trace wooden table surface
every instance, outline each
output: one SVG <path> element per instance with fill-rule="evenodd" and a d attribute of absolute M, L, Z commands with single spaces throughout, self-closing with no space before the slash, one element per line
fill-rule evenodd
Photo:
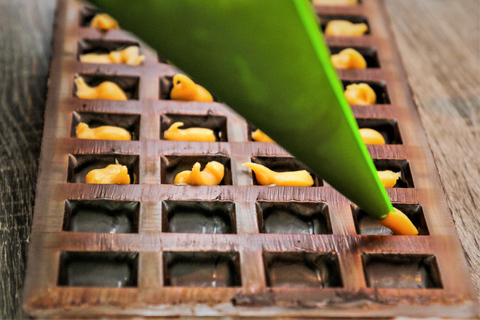
<path fill-rule="evenodd" d="M 480 292 L 480 94 L 480 0 L 387 0 L 398 44 L 420 112 L 421 116 L 463 247 L 469 263 L 476 288 Z M 0 319 L 22 318 L 21 296 L 33 209 L 38 164 L 43 126 L 43 119 L 49 62 L 49 55 L 55 0 L 0 0 L 0 121 Z"/>

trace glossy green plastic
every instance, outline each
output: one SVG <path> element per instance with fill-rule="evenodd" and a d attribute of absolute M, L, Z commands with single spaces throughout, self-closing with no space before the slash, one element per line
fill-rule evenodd
<path fill-rule="evenodd" d="M 360 137 L 355 119 L 343 94 L 343 87 L 329 59 L 329 52 L 323 40 L 317 19 L 308 0 L 90 0 L 97 6 L 117 19 L 123 29 L 133 32 L 160 53 L 164 57 L 170 60 L 213 94 L 258 127 L 332 186 L 376 219 L 384 219 L 393 209 L 367 150 Z"/>

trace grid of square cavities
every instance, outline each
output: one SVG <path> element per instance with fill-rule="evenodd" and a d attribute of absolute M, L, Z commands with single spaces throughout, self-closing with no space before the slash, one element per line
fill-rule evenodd
<path fill-rule="evenodd" d="M 65 180 L 61 192 L 64 213 L 57 225 L 62 231 L 60 251 L 53 255 L 58 260 L 56 283 L 57 288 L 76 287 L 122 287 L 139 289 L 150 304 L 221 303 L 272 305 L 272 300 L 255 299 L 252 293 L 277 292 L 276 301 L 286 306 L 318 299 L 330 299 L 362 290 L 373 292 L 379 288 L 402 289 L 434 289 L 443 288 L 435 250 L 424 243 L 430 234 L 426 212 L 416 196 L 414 171 L 403 147 L 409 143 L 402 134 L 402 125 L 394 96 L 389 96 L 390 71 L 383 67 L 389 63 L 377 44 L 385 37 L 380 20 L 367 18 L 374 1 L 365 1 L 349 8 L 316 6 L 323 28 L 326 21 L 339 18 L 369 24 L 369 33 L 356 37 L 325 37 L 333 53 L 353 46 L 367 59 L 367 70 L 338 70 L 344 85 L 366 82 L 375 90 L 378 99 L 374 105 L 352 106 L 360 128 L 372 128 L 381 133 L 387 144 L 368 146 L 377 168 L 402 173 L 394 188 L 387 190 L 395 207 L 406 213 L 418 228 L 421 236 L 404 242 L 376 223 L 312 173 L 315 182 L 312 187 L 262 187 L 242 164 L 249 161 L 259 163 L 278 171 L 297 170 L 304 166 L 275 144 L 252 141 L 251 134 L 255 129 L 231 110 L 216 102 L 179 102 L 170 100 L 169 93 L 175 69 L 137 40 L 122 31 L 99 32 L 87 26 L 95 12 L 71 0 L 62 5 L 59 14 L 79 17 L 71 27 L 79 37 L 64 43 L 70 55 L 63 55 L 67 66 L 62 71 L 69 82 L 68 97 L 61 97 L 68 104 L 63 121 L 71 124 L 63 138 L 69 138 L 67 149 Z M 174 175 L 198 162 L 203 166 L 210 161 L 218 161 L 225 166 L 225 176 L 219 186 L 178 186 L 173 184 Z M 141 66 L 81 63 L 78 56 L 87 53 L 108 53 L 131 45 L 139 46 L 145 58 Z M 128 101 L 78 99 L 73 81 L 79 75 L 91 86 L 107 80 L 117 83 L 126 93 Z M 131 178 L 130 185 L 85 185 L 85 176 L 90 170 L 116 163 L 126 165 Z M 93 127 L 104 125 L 120 126 L 131 134 L 133 141 L 82 140 L 76 138 L 76 128 L 81 122 Z M 176 122 L 183 122 L 185 127 L 205 127 L 214 131 L 216 142 L 165 141 L 165 130 Z M 134 302 L 142 306 L 140 294 L 125 291 Z M 155 294 L 155 290 L 163 290 L 164 294 Z"/>

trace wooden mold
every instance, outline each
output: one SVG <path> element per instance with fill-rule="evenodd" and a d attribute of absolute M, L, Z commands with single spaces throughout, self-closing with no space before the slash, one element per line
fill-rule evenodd
<path fill-rule="evenodd" d="M 339 70 L 343 84 L 368 82 L 380 96 L 376 105 L 351 106 L 360 126 L 376 128 L 386 137 L 388 145 L 367 147 L 378 169 L 401 171 L 402 177 L 395 187 L 387 190 L 393 204 L 408 215 L 420 231 L 420 236 L 393 236 L 318 177 L 313 187 L 260 187 L 242 163 L 252 160 L 283 171 L 303 166 L 277 145 L 252 141 L 250 135 L 253 128 L 242 118 L 220 102 L 176 102 L 168 99 L 169 82 L 177 70 L 136 38 L 120 29 L 101 33 L 87 26 L 95 11 L 74 0 L 60 0 L 57 7 L 43 142 L 24 294 L 24 309 L 29 316 L 38 318 L 211 316 L 216 317 L 297 317 L 386 318 L 398 316 L 470 318 L 478 314 L 477 298 L 431 154 L 394 41 L 385 7 L 381 0 L 363 0 L 355 6 L 314 6 L 322 22 L 337 18 L 369 23 L 369 34 L 357 37 L 325 37 L 333 53 L 347 47 L 357 48 L 367 58 L 368 68 L 363 70 Z M 197 161 L 204 163 L 213 159 L 225 164 L 226 174 L 220 186 L 176 186 L 172 184 L 174 175 Z M 78 55 L 85 52 L 105 52 L 133 44 L 139 45 L 146 59 L 140 67 L 80 63 Z M 126 90 L 130 100 L 122 101 L 78 99 L 75 95 L 74 79 L 78 74 L 93 83 L 103 80 L 114 81 Z M 216 132 L 218 142 L 165 141 L 162 134 L 174 120 L 209 127 Z M 81 121 L 96 125 L 119 125 L 133 133 L 133 141 L 80 140 L 75 138 L 75 127 Z M 131 185 L 93 185 L 84 183 L 86 171 L 116 162 L 126 165 L 132 178 Z"/>

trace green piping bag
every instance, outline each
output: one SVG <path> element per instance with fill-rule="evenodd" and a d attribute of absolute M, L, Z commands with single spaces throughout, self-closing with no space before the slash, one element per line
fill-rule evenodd
<path fill-rule="evenodd" d="M 380 222 L 400 234 L 417 234 L 416 229 L 408 218 L 393 208 L 387 194 L 378 177 L 375 167 L 359 134 L 356 122 L 343 93 L 343 88 L 330 61 L 329 51 L 322 37 L 317 19 L 309 0 L 91 0 L 91 2 L 118 20 L 123 28 L 132 32 L 174 63 L 220 99 L 258 127 L 332 186 Z"/>

